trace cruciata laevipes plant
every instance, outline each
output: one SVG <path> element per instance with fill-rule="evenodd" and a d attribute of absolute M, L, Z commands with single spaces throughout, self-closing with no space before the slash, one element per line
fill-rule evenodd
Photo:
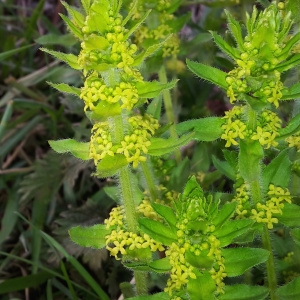
<path fill-rule="evenodd" d="M 136 1 L 123 7 L 125 13 L 121 14 L 122 2 L 118 0 L 82 0 L 83 12 L 64 4 L 71 18 L 61 15 L 69 29 L 81 42 L 81 50 L 78 56 L 42 49 L 83 73 L 84 85 L 80 89 L 60 83 L 51 85 L 58 90 L 75 94 L 83 100 L 85 112 L 92 124 L 90 141 L 82 142 L 70 139 L 49 142 L 51 147 L 59 153 L 71 152 L 75 156 L 83 160 L 93 160 L 96 168 L 95 177 L 117 177 L 120 189 L 120 205 L 113 208 L 105 222 L 91 227 L 75 227 L 70 230 L 70 236 L 73 241 L 85 247 L 106 248 L 111 254 L 134 272 L 136 290 L 130 299 L 193 299 L 198 300 L 229 299 L 296 299 L 300 292 L 300 276 L 283 286 L 278 287 L 270 232 L 280 224 L 290 228 L 295 243 L 299 245 L 299 206 L 292 203 L 292 195 L 288 188 L 292 174 L 292 162 L 298 158 L 294 148 L 299 148 L 300 114 L 296 114 L 284 126 L 277 109 L 282 101 L 294 99 L 300 95 L 300 83 L 286 87 L 281 76 L 300 63 L 299 43 L 300 33 L 292 34 L 293 19 L 283 3 L 273 3 L 260 14 L 254 6 L 252 15 L 247 17 L 245 29 L 227 12 L 228 27 L 237 45 L 232 45 L 214 32 L 210 32 L 218 47 L 233 60 L 235 68 L 228 73 L 204 64 L 187 61 L 188 68 L 200 77 L 213 83 L 225 90 L 233 108 L 222 117 L 214 117 L 188 121 L 178 124 L 160 125 L 159 95 L 174 87 L 177 81 L 166 83 L 165 70 L 160 72 L 160 81 L 146 81 L 142 75 L 141 67 L 146 59 L 171 55 L 172 59 L 176 59 L 177 33 L 183 21 L 175 19 L 169 29 L 164 22 L 156 27 L 144 27 L 148 19 L 157 21 L 176 10 L 181 1 Z M 191 176 L 180 194 L 156 184 L 151 166 L 151 156 L 163 156 L 192 140 L 213 141 L 220 138 L 225 141 L 225 146 L 224 155 L 226 161 L 214 160 L 214 166 L 234 182 L 234 195 L 230 201 L 222 201 L 212 193 L 204 193 L 195 176 Z M 151 272 L 169 274 L 163 292 L 147 296 L 147 278 Z M 266 269 L 265 287 L 251 283 L 251 268 L 264 262 Z M 141 173 L 146 182 L 148 195 L 141 198 L 135 174 Z M 244 275 L 245 283 L 231 278 Z M 149 98 L 154 98 L 155 105 L 146 106 Z"/>

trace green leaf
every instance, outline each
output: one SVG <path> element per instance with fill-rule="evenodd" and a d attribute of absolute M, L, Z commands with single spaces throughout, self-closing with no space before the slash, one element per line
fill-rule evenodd
<path fill-rule="evenodd" d="M 90 34 L 87 38 L 84 39 L 84 49 L 87 50 L 91 51 L 92 50 L 106 50 L 110 45 L 110 44 L 106 38 L 102 36 L 94 34 Z"/>
<path fill-rule="evenodd" d="M 21 47 L 11 50 L 0 53 L 0 61 L 2 61 L 20 52 L 21 52 L 26 49 L 33 46 L 34 45 L 27 45 L 22 47 Z"/>
<path fill-rule="evenodd" d="M 72 94 L 77 96 L 79 97 L 81 92 L 80 88 L 77 88 L 64 83 L 60 83 L 58 84 L 50 82 L 47 82 L 50 86 L 56 89 L 61 92 L 66 93 Z"/>
<path fill-rule="evenodd" d="M 268 164 L 263 171 L 262 175 L 264 187 L 267 191 L 267 189 L 270 183 L 272 183 L 277 186 L 284 188 L 288 187 L 289 181 L 290 183 L 291 170 L 291 166 L 292 164 L 288 156 L 288 150 L 290 149 L 286 149 L 282 151 L 281 151 L 279 155 Z"/>
<path fill-rule="evenodd" d="M 187 65 L 190 70 L 198 76 L 214 84 L 219 86 L 225 90 L 227 89 L 228 85 L 227 81 L 226 83 L 226 78 L 227 74 L 224 72 L 220 70 L 210 66 L 195 62 L 191 61 L 187 59 Z"/>
<path fill-rule="evenodd" d="M 66 139 L 62 140 L 59 140 L 55 141 L 49 140 L 49 144 L 53 150 L 59 153 L 64 153 L 71 152 L 74 156 L 83 160 L 88 160 L 90 159 L 89 154 L 89 148 L 90 144 L 89 142 L 85 143 L 82 143 L 72 139 Z"/>
<path fill-rule="evenodd" d="M 210 31 L 210 32 L 213 37 L 214 41 L 216 44 L 220 49 L 223 52 L 232 58 L 236 60 L 236 59 L 240 59 L 240 56 L 238 50 L 234 48 L 229 45 L 221 36 L 216 33 L 212 31 Z"/>
<path fill-rule="evenodd" d="M 300 246 L 300 228 L 294 228 L 296 229 L 291 230 L 291 234 L 295 243 L 299 246 Z"/>
<path fill-rule="evenodd" d="M 147 114 L 149 114 L 153 116 L 154 118 L 159 119 L 160 119 L 161 112 L 162 106 L 162 97 L 159 96 L 157 97 L 151 101 L 147 108 Z"/>
<path fill-rule="evenodd" d="M 267 297 L 269 293 L 268 288 L 261 286 L 252 286 L 244 284 L 237 284 L 233 285 L 225 285 L 224 290 L 224 294 L 221 294 L 219 297 L 220 300 L 263 300 Z"/>
<path fill-rule="evenodd" d="M 225 120 L 221 118 L 217 117 L 210 117 L 208 118 L 204 118 L 195 120 L 191 120 L 180 123 L 176 125 L 176 130 L 179 135 L 186 133 L 190 131 L 194 131 L 195 133 L 193 139 L 203 141 L 213 141 L 219 138 L 223 133 L 223 129 L 220 127 L 224 124 Z"/>
<path fill-rule="evenodd" d="M 56 51 L 51 50 L 44 48 L 40 48 L 40 50 L 50 54 L 51 55 L 60 60 L 66 63 L 71 67 L 74 69 L 79 70 L 81 70 L 82 69 L 80 65 L 78 63 L 77 58 L 78 57 L 73 54 L 68 54 Z"/>
<path fill-rule="evenodd" d="M 215 298 L 214 293 L 216 290 L 216 285 L 210 274 L 206 271 L 202 273 L 195 269 L 193 272 L 196 276 L 196 279 L 189 278 L 187 285 L 187 290 L 189 295 L 189 299 L 192 300 L 214 300 Z"/>
<path fill-rule="evenodd" d="M 288 137 L 293 134 L 297 133 L 300 129 L 300 113 L 297 114 L 297 115 L 290 120 L 286 127 L 279 129 L 279 135 L 280 133 L 279 139 L 284 139 Z"/>
<path fill-rule="evenodd" d="M 276 292 L 276 294 L 279 300 L 299 300 L 300 298 L 300 277 L 298 277 L 296 278 L 287 284 L 278 288 Z"/>
<path fill-rule="evenodd" d="M 80 27 L 79 29 L 69 18 L 64 15 L 60 13 L 59 15 L 63 20 L 67 26 L 67 27 L 72 34 L 80 40 L 83 40 L 83 35 Z"/>
<path fill-rule="evenodd" d="M 66 3 L 65 1 L 61 1 L 61 2 L 66 9 L 69 15 L 72 17 L 72 21 L 78 28 L 82 28 L 84 25 L 85 19 L 83 15 L 78 11 L 74 8 L 73 8 Z"/>
<path fill-rule="evenodd" d="M 212 161 L 217 170 L 219 170 L 219 171 L 230 179 L 234 181 L 236 180 L 236 173 L 235 169 L 233 169 L 227 161 L 223 161 L 219 160 L 216 156 L 213 155 L 212 157 Z"/>
<path fill-rule="evenodd" d="M 141 24 L 145 21 L 149 14 L 150 14 L 151 10 L 148 10 L 140 19 L 132 23 L 134 24 L 132 26 L 126 34 L 124 38 L 127 39 L 134 33 Z"/>
<path fill-rule="evenodd" d="M 285 59 L 291 54 L 292 50 L 293 47 L 299 42 L 300 38 L 300 32 L 297 32 L 286 42 L 284 47 L 281 52 L 280 56 L 278 57 L 279 61 Z M 297 56 L 297 53 L 296 55 L 293 56 Z M 299 58 L 300 56 L 300 55 L 298 56 Z M 277 70 L 277 67 L 276 68 Z"/>
<path fill-rule="evenodd" d="M 89 14 L 90 4 L 91 6 L 91 0 L 81 0 L 82 6 L 84 9 L 87 15 Z"/>
<path fill-rule="evenodd" d="M 66 34 L 62 35 L 54 34 L 50 33 L 42 36 L 36 39 L 35 38 L 35 42 L 41 45 L 59 45 L 67 47 L 73 46 L 77 41 L 71 34 Z"/>
<path fill-rule="evenodd" d="M 281 100 L 285 100 L 296 99 L 300 97 L 300 82 L 297 83 L 293 85 L 289 88 L 284 88 L 282 91 L 282 95 Z"/>
<path fill-rule="evenodd" d="M 172 267 L 172 266 L 169 261 L 169 258 L 167 257 L 157 260 L 155 260 L 150 263 L 149 262 L 149 266 L 154 272 L 161 273 L 166 273 L 170 271 Z"/>
<path fill-rule="evenodd" d="M 285 203 L 283 208 L 282 210 L 282 214 L 280 215 L 281 214 L 276 215 L 276 218 L 278 218 L 279 222 L 288 227 L 297 227 L 299 226 L 300 206 L 295 204 Z"/>
<path fill-rule="evenodd" d="M 225 222 L 230 219 L 230 218 L 233 214 L 235 211 L 235 210 L 237 203 L 233 202 L 229 203 L 224 204 L 220 210 L 217 215 L 212 221 L 212 222 L 216 227 L 217 228 L 222 227 Z"/>
<path fill-rule="evenodd" d="M 213 256 L 208 256 L 209 250 L 207 249 L 201 251 L 200 255 L 197 255 L 189 250 L 188 249 L 185 253 L 185 257 L 186 261 L 194 267 L 198 268 L 202 269 L 200 270 L 206 269 L 210 270 L 214 262 L 214 260 Z"/>
<path fill-rule="evenodd" d="M 145 48 L 147 49 L 143 51 L 136 56 L 134 58 L 135 62 L 134 62 L 133 66 L 139 66 L 145 59 L 153 54 L 159 49 L 163 46 L 163 45 L 171 36 L 170 34 L 165 40 L 160 43 L 152 44 L 148 47 Z"/>
<path fill-rule="evenodd" d="M 0 283 L 0 294 L 8 294 L 16 291 L 25 290 L 25 289 L 40 286 L 46 281 L 49 279 L 54 277 L 54 275 L 44 271 L 33 275 L 22 276 L 17 278 L 7 279 Z"/>
<path fill-rule="evenodd" d="M 147 234 L 156 241 L 160 242 L 164 245 L 170 246 L 173 242 L 177 241 L 177 235 L 168 227 L 166 225 L 154 220 L 149 219 L 145 218 L 141 218 L 138 220 L 140 227 L 140 229 Z"/>
<path fill-rule="evenodd" d="M 232 241 L 235 238 L 247 232 L 251 227 L 254 222 L 253 220 L 245 219 L 239 219 L 241 220 L 236 220 L 228 221 L 225 226 L 223 226 L 215 231 L 214 234 L 220 241 L 221 245 L 219 246 L 223 247 L 229 245 Z"/>
<path fill-rule="evenodd" d="M 167 139 L 159 138 L 150 138 L 151 144 L 148 149 L 148 154 L 154 156 L 160 156 L 171 152 L 175 150 L 175 149 L 185 145 L 190 141 L 191 141 L 194 135 L 194 133 L 190 133 L 182 136 L 179 138 L 172 138 L 172 137 Z"/>
<path fill-rule="evenodd" d="M 153 203 L 151 204 L 154 209 L 160 216 L 164 218 L 164 220 L 168 223 L 171 228 L 174 227 L 176 232 L 176 227 L 177 219 L 175 214 L 172 208 L 168 206 L 163 205 L 158 203 Z"/>
<path fill-rule="evenodd" d="M 74 227 L 69 230 L 69 234 L 72 241 L 77 244 L 83 247 L 91 247 L 96 249 L 100 249 L 104 247 L 105 247 L 106 243 L 105 236 L 109 234 L 111 232 L 105 227 L 107 226 L 102 224 L 98 224 L 90 227 L 84 227 L 80 226 Z"/>
<path fill-rule="evenodd" d="M 162 91 L 174 88 L 178 80 L 172 80 L 171 82 L 167 83 L 162 83 L 157 81 L 147 82 L 148 81 L 137 82 L 136 85 L 135 85 L 138 91 L 139 97 L 144 98 L 154 98 L 158 96 Z"/>
<path fill-rule="evenodd" d="M 240 173 L 244 180 L 248 182 L 256 181 L 258 179 L 256 174 L 260 174 L 260 162 L 264 155 L 264 152 L 262 147 L 258 141 L 251 141 L 245 142 L 247 141 L 240 140 L 239 166 Z"/>
<path fill-rule="evenodd" d="M 232 35 L 236 41 L 238 46 L 241 49 L 239 50 L 244 50 L 244 41 L 242 35 L 242 30 L 240 25 L 232 16 L 228 10 L 225 10 L 228 22 L 227 25 Z"/>
<path fill-rule="evenodd" d="M 234 151 L 226 150 L 228 149 L 223 149 L 222 151 L 224 155 L 224 157 L 231 167 L 233 169 L 236 171 L 238 166 L 238 152 Z"/>
<path fill-rule="evenodd" d="M 266 261 L 270 255 L 269 251 L 263 249 L 255 248 L 248 248 L 234 248 L 222 249 L 222 255 L 225 259 L 225 269 L 228 277 L 233 277 L 241 275 L 247 270 L 254 266 L 255 266 Z"/>
<path fill-rule="evenodd" d="M 96 175 L 102 178 L 115 176 L 120 169 L 128 165 L 128 162 L 126 158 L 123 154 L 116 154 L 113 156 L 106 156 L 98 163 L 97 167 L 97 171 Z"/>
<path fill-rule="evenodd" d="M 283 62 L 277 65 L 274 69 L 275 69 L 281 73 L 286 71 L 296 66 L 300 63 L 300 54 L 294 54 L 294 55 L 290 57 L 290 58 Z"/>
<path fill-rule="evenodd" d="M 106 121 L 109 117 L 120 115 L 122 111 L 121 107 L 119 103 L 109 103 L 105 101 L 100 101 L 92 112 L 91 113 L 90 111 L 88 116 L 91 120 L 98 121 Z"/>

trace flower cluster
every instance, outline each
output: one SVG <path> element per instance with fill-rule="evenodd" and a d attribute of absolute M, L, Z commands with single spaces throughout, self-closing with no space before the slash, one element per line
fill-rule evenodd
<path fill-rule="evenodd" d="M 107 227 L 107 228 L 112 230 L 110 234 L 106 236 L 106 248 L 110 253 L 113 256 L 118 260 L 120 260 L 119 255 L 125 255 L 134 250 L 135 249 L 142 249 L 149 248 L 153 252 L 158 251 L 164 251 L 164 248 L 161 243 L 157 242 L 151 238 L 147 234 L 139 235 L 139 234 L 127 231 L 124 222 L 124 215 L 122 211 L 123 207 L 119 206 L 111 210 L 110 217 L 104 221 Z"/>
<path fill-rule="evenodd" d="M 290 136 L 284 140 L 288 143 L 289 148 L 290 147 L 296 147 L 297 151 L 300 151 L 300 133 Z"/>
<path fill-rule="evenodd" d="M 289 191 L 280 187 L 277 187 L 270 183 L 268 194 L 267 192 L 268 200 L 264 204 L 260 203 L 256 203 L 256 209 L 252 209 L 250 218 L 254 219 L 257 223 L 266 223 L 269 229 L 272 229 L 274 223 L 278 223 L 278 220 L 275 215 L 282 214 L 282 210 L 284 206 L 284 202 L 291 203 L 291 196 Z"/>
<path fill-rule="evenodd" d="M 250 192 L 245 183 L 242 183 L 235 191 L 235 195 L 232 201 L 233 201 L 237 202 L 236 213 L 237 214 L 236 219 L 243 219 L 247 217 L 248 217 L 250 209 L 250 199 L 249 192 Z"/>
<path fill-rule="evenodd" d="M 147 114 L 143 116 L 138 115 L 128 118 L 129 126 L 128 131 L 124 138 L 120 144 L 113 144 L 109 122 L 100 122 L 93 125 L 90 147 L 90 157 L 94 159 L 95 165 L 107 155 L 111 156 L 122 153 L 125 156 L 128 163 L 133 163 L 133 167 L 136 168 L 141 161 L 146 161 L 146 155 L 148 151 L 148 148 L 151 144 L 150 139 L 155 132 L 159 127 L 158 121 L 151 116 Z"/>
<path fill-rule="evenodd" d="M 265 104 L 270 103 L 278 107 L 279 101 L 282 97 L 283 86 L 281 79 L 282 64 L 296 50 L 298 39 L 289 38 L 288 35 L 292 25 L 291 15 L 288 13 L 284 15 L 273 3 L 264 11 L 259 14 L 254 6 L 253 16 L 247 16 L 246 28 L 248 33 L 243 40 L 240 35 L 235 34 L 238 47 L 229 52 L 238 66 L 228 73 L 226 80 L 228 84 L 227 93 L 231 103 L 233 103 L 238 100 L 243 101 L 247 100 L 247 96 L 251 95 L 251 98 Z M 291 68 L 287 64 L 283 70 Z M 235 28 L 232 32 L 237 33 Z M 232 24 L 230 26 L 237 26 Z"/>
<path fill-rule="evenodd" d="M 174 29 L 170 25 L 170 21 L 175 21 L 175 16 L 171 13 L 167 11 L 171 6 L 173 1 L 171 0 L 159 0 L 156 4 L 150 3 L 152 4 L 146 2 L 148 1 L 140 0 L 136 6 L 135 12 L 132 18 L 140 18 L 143 13 L 150 7 L 152 8 L 151 17 L 152 22 L 151 23 L 140 26 L 135 35 L 135 41 L 138 45 L 142 45 L 145 40 L 153 40 L 159 42 L 164 40 L 171 35 L 172 35 L 164 44 L 162 48 L 163 53 L 162 56 L 165 57 L 176 57 L 179 52 L 179 47 L 180 41 L 177 34 L 174 33 Z"/>
<path fill-rule="evenodd" d="M 259 116 L 257 122 L 256 131 L 247 128 L 247 126 L 243 120 L 245 112 L 245 108 L 239 106 L 235 106 L 231 111 L 225 112 L 225 116 L 223 118 L 227 121 L 222 127 L 224 132 L 220 137 L 226 141 L 225 147 L 228 147 L 232 145 L 238 145 L 238 139 L 242 140 L 248 137 L 253 140 L 258 140 L 261 145 L 265 148 L 275 147 L 279 144 L 275 140 L 276 137 L 279 136 L 278 129 L 281 128 L 281 121 L 277 115 L 273 112 L 269 110 L 263 110 Z"/>

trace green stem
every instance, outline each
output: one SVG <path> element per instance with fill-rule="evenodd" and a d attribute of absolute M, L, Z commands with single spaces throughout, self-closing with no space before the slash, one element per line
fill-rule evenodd
<path fill-rule="evenodd" d="M 135 280 L 137 293 L 139 295 L 146 295 L 148 294 L 147 283 L 146 273 L 142 271 L 134 271 Z"/>
<path fill-rule="evenodd" d="M 274 259 L 270 237 L 269 231 L 267 227 L 267 225 L 264 225 L 262 237 L 262 241 L 264 249 L 268 250 L 270 253 L 270 255 L 266 263 L 267 269 L 267 278 L 270 294 L 270 299 L 272 300 L 276 300 L 278 299 L 275 293 L 276 291 L 277 285 L 277 281 L 276 276 Z"/>
<path fill-rule="evenodd" d="M 157 199 L 158 199 L 158 194 L 156 186 L 153 177 L 154 179 L 154 177 L 149 166 L 148 162 L 141 162 L 141 165 L 143 173 L 145 177 L 146 183 L 148 187 L 150 194 L 151 200 L 154 201 Z"/>
<path fill-rule="evenodd" d="M 262 203 L 263 198 L 262 195 L 259 179 L 251 182 L 250 181 L 250 186 L 251 196 L 252 200 L 255 205 L 258 203 Z M 259 174 L 257 174 L 257 178 L 260 178 Z"/>
<path fill-rule="evenodd" d="M 175 127 L 176 119 L 175 121 L 175 116 L 172 103 L 170 91 L 168 90 L 164 90 L 163 92 L 163 96 L 164 104 L 168 121 L 168 123 L 171 123 L 170 130 L 170 136 L 176 139 L 178 138 L 178 136 Z M 166 71 L 164 66 L 162 66 L 158 74 L 159 76 L 159 80 L 163 83 L 167 83 L 167 78 Z M 175 149 L 174 153 L 177 164 L 179 164 L 181 160 L 181 154 L 179 149 Z"/>
<path fill-rule="evenodd" d="M 136 210 L 136 191 L 137 187 L 135 186 L 129 166 L 128 166 L 119 170 L 119 180 L 124 208 L 125 217 L 128 231 L 138 233 L 138 224 Z M 121 115 L 115 117 L 111 119 L 111 124 L 112 138 L 115 143 L 120 143 L 124 138 L 124 125 L 123 116 Z M 134 275 L 136 283 L 136 287 L 138 295 L 147 294 L 147 290 L 146 273 L 134 271 Z"/>

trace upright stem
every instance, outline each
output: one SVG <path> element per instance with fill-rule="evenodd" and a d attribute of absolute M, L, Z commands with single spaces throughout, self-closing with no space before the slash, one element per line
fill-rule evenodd
<path fill-rule="evenodd" d="M 146 183 L 148 187 L 150 193 L 150 197 L 152 201 L 155 201 L 157 198 L 158 200 L 158 194 L 153 177 L 153 175 L 149 166 L 148 162 L 141 162 L 141 166 L 145 177 Z"/>
<path fill-rule="evenodd" d="M 138 233 L 138 224 L 136 210 L 135 198 L 137 188 L 134 183 L 132 179 L 132 175 L 129 166 L 122 168 L 119 172 L 119 180 L 124 208 L 124 210 L 128 231 Z M 124 136 L 124 124 L 122 115 L 112 118 L 111 123 L 112 138 L 115 143 L 119 143 L 123 140 Z M 134 271 L 134 275 L 136 284 L 137 294 L 142 295 L 147 294 L 147 289 L 146 272 Z"/>
<path fill-rule="evenodd" d="M 175 116 L 172 103 L 170 91 L 166 89 L 163 93 L 163 97 L 167 118 L 169 123 L 171 123 L 170 132 L 170 136 L 176 139 L 179 138 L 175 129 Z M 165 67 L 163 66 L 162 66 L 158 74 L 159 76 L 159 80 L 163 83 L 167 83 L 167 79 Z M 174 152 L 177 164 L 179 164 L 181 160 L 181 154 L 179 149 L 176 149 Z"/>
<path fill-rule="evenodd" d="M 276 291 L 277 286 L 277 282 L 275 268 L 274 257 L 273 255 L 271 243 L 269 231 L 267 227 L 267 225 L 264 225 L 262 237 L 262 241 L 264 249 L 268 250 L 270 253 L 270 255 L 266 263 L 267 269 L 267 278 L 270 294 L 270 299 L 272 300 L 276 300 L 278 299 L 275 293 Z"/>

